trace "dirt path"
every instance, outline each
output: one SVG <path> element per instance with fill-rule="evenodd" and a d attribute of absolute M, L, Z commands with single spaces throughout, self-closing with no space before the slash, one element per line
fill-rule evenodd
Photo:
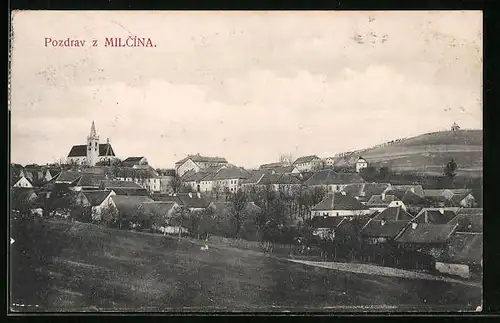
<path fill-rule="evenodd" d="M 288 259 L 289 261 L 302 264 L 324 268 L 350 272 L 354 273 L 376 275 L 391 277 L 397 277 L 411 279 L 416 279 L 435 280 L 448 282 L 461 284 L 481 288 L 481 284 L 476 282 L 471 282 L 454 279 L 452 278 L 435 276 L 430 274 L 416 272 L 402 269 L 378 266 L 370 264 L 347 263 L 331 262 L 319 262 Z"/>

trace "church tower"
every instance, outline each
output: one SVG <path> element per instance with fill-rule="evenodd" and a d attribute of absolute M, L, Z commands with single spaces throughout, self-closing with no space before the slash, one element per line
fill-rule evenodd
<path fill-rule="evenodd" d="M 87 138 L 87 164 L 90 166 L 95 166 L 98 160 L 99 154 L 99 138 L 96 133 L 94 121 L 92 123 L 90 134 Z"/>

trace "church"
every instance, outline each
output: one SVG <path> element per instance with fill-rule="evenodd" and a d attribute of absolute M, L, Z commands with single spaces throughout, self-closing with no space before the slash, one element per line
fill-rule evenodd
<path fill-rule="evenodd" d="M 116 158 L 115 154 L 108 138 L 105 144 L 99 144 L 99 137 L 96 132 L 94 121 L 93 120 L 91 127 L 90 135 L 87 138 L 87 145 L 76 145 L 72 147 L 68 155 L 67 160 L 68 164 L 95 166 L 97 162 L 101 162 L 106 161 L 110 162 Z"/>

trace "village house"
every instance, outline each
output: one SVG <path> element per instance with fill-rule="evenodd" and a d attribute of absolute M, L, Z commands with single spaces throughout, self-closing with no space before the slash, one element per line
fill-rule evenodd
<path fill-rule="evenodd" d="M 163 233 L 178 233 L 178 229 L 176 230 L 175 226 L 170 226 L 169 222 L 173 215 L 175 211 L 175 202 L 168 202 L 154 201 L 152 202 L 143 202 L 141 205 L 140 212 L 142 216 L 143 220 L 143 226 L 151 227 L 155 231 L 159 231 Z"/>
<path fill-rule="evenodd" d="M 111 190 L 93 190 L 91 191 L 83 191 L 83 193 L 89 202 L 91 207 L 92 217 L 91 215 L 93 221 L 100 221 L 102 212 L 107 209 L 113 207 L 113 203 L 111 197 L 116 196 L 115 192 Z"/>
<path fill-rule="evenodd" d="M 205 195 L 201 193 L 178 193 L 173 195 L 171 200 L 177 204 L 175 207 L 181 207 L 190 211 L 195 212 L 204 211 L 213 207 L 213 202 Z"/>
<path fill-rule="evenodd" d="M 315 216 L 364 216 L 373 214 L 373 211 L 366 207 L 353 197 L 345 193 L 338 193 L 334 192 L 327 195 L 321 202 L 314 206 L 311 210 L 311 218 Z"/>
<path fill-rule="evenodd" d="M 293 163 L 293 167 L 294 166 L 301 172 L 318 170 L 323 168 L 323 160 L 317 156 L 315 155 L 308 155 L 310 156 L 305 156 L 297 158 Z"/>
<path fill-rule="evenodd" d="M 436 270 L 442 273 L 452 275 L 458 276 L 465 278 L 477 277 L 482 275 L 483 241 L 483 233 L 463 232 L 455 232 L 448 242 L 447 251 L 443 256 L 438 258 L 435 264 Z"/>
<path fill-rule="evenodd" d="M 411 191 L 406 191 L 406 192 L 401 199 L 401 200 L 406 207 L 407 211 L 412 214 L 415 215 L 419 213 L 422 209 L 423 208 L 429 207 L 432 205 L 426 199 L 416 194 Z"/>
<path fill-rule="evenodd" d="M 112 209 L 110 212 L 115 221 L 120 228 L 142 228 L 143 220 L 140 210 L 143 202 L 151 202 L 153 201 L 150 197 L 146 196 L 135 196 L 115 195 L 111 197 L 110 205 Z"/>
<path fill-rule="evenodd" d="M 23 187 L 14 187 L 11 189 L 10 204 L 11 210 L 17 211 L 26 215 L 34 212 L 33 210 L 38 208 L 34 205 L 38 197 L 34 189 L 35 188 Z"/>
<path fill-rule="evenodd" d="M 483 208 L 460 208 L 455 212 L 456 216 L 447 223 L 453 225 L 458 223 L 457 232 L 464 232 L 483 233 Z"/>
<path fill-rule="evenodd" d="M 324 162 L 325 167 L 329 168 L 333 168 L 335 164 L 336 158 L 334 157 L 328 157 L 323 160 Z"/>
<path fill-rule="evenodd" d="M 214 178 L 217 173 L 222 169 L 227 166 L 211 166 L 204 169 L 200 169 L 198 172 L 190 171 L 186 172 L 182 178 L 182 182 L 184 186 L 188 187 L 194 192 L 211 192 L 213 188 Z"/>
<path fill-rule="evenodd" d="M 402 199 L 406 192 L 409 191 L 416 194 L 421 197 L 424 197 L 424 191 L 421 185 L 391 185 L 390 187 L 386 189 L 385 193 L 388 195 L 395 195 L 397 198 Z"/>
<path fill-rule="evenodd" d="M 64 218 L 69 218 L 73 214 L 74 216 L 76 212 L 84 210 L 90 208 L 90 203 L 85 195 L 80 191 L 74 191 L 66 189 L 61 189 L 56 193 L 60 195 L 53 195 L 48 199 L 46 199 L 45 207 L 48 213 L 49 214 Z M 57 184 L 62 186 L 66 186 L 69 184 Z"/>
<path fill-rule="evenodd" d="M 160 193 L 173 193 L 172 183 L 176 175 L 175 170 L 176 169 L 159 169 L 158 171 L 158 175 L 160 183 Z"/>
<path fill-rule="evenodd" d="M 372 217 L 374 221 L 375 220 L 396 221 L 409 221 L 414 219 L 414 217 L 404 209 L 405 208 L 400 206 L 398 207 L 389 207 Z"/>
<path fill-rule="evenodd" d="M 314 174 L 304 182 L 304 185 L 311 187 L 323 187 L 330 191 L 337 192 L 341 190 L 346 186 L 350 184 L 359 183 L 364 183 L 365 181 L 356 173 L 338 173 L 330 169 L 326 169 L 319 171 Z"/>
<path fill-rule="evenodd" d="M 287 174 L 270 174 L 266 173 L 259 177 L 259 180 L 255 183 L 254 187 L 259 188 L 263 188 L 268 187 L 272 190 L 278 192 L 287 193 L 291 193 L 302 186 L 302 182 L 296 176 Z"/>
<path fill-rule="evenodd" d="M 100 185 L 102 180 L 106 180 L 106 176 L 104 174 L 100 174 L 86 173 L 83 172 L 79 175 L 81 175 L 77 181 L 72 183 L 73 189 L 74 190 L 99 190 Z"/>
<path fill-rule="evenodd" d="M 378 195 L 372 195 L 372 196 L 365 204 L 366 206 L 372 210 L 374 210 L 380 212 L 384 211 L 386 208 L 395 207 L 402 207 L 405 211 L 406 209 L 406 205 L 394 195 L 389 195 L 384 192 L 382 194 Z"/>
<path fill-rule="evenodd" d="M 148 191 L 143 187 L 136 183 L 131 181 L 115 180 L 102 180 L 99 189 L 102 190 L 113 190 L 116 195 L 135 196 L 148 196 Z"/>
<path fill-rule="evenodd" d="M 357 173 L 358 173 L 363 169 L 368 167 L 368 163 L 363 157 L 359 157 L 355 164 L 355 168 Z"/>
<path fill-rule="evenodd" d="M 471 193 L 470 189 L 430 189 L 428 190 L 424 190 L 424 197 L 431 203 L 435 206 L 444 207 L 448 206 L 463 207 L 473 207 L 476 203 L 474 196 Z"/>
<path fill-rule="evenodd" d="M 423 208 L 415 217 L 415 221 L 419 223 L 436 224 L 447 224 L 453 219 L 457 216 L 457 212 L 460 208 L 449 207 L 447 208 Z"/>
<path fill-rule="evenodd" d="M 161 192 L 161 186 L 160 177 L 156 171 L 151 166 L 147 166 L 144 168 L 138 169 L 131 167 L 120 167 L 115 170 L 115 174 L 116 180 L 131 181 L 136 183 L 144 188 L 149 192 Z"/>
<path fill-rule="evenodd" d="M 349 184 L 344 186 L 341 191 L 343 191 L 358 199 L 361 203 L 366 202 L 374 195 L 380 195 L 384 192 L 390 187 L 390 183 L 356 183 L 354 184 Z"/>
<path fill-rule="evenodd" d="M 90 133 L 87 139 L 87 145 L 76 145 L 72 147 L 68 155 L 67 160 L 68 164 L 80 165 L 84 165 L 95 166 L 99 162 L 110 162 L 116 160 L 116 156 L 108 138 L 106 144 L 99 144 L 99 137 L 96 132 L 94 121 L 93 120 Z"/>
<path fill-rule="evenodd" d="M 58 176 L 54 179 L 54 183 L 59 184 L 67 184 L 71 186 L 75 186 L 80 178 L 81 178 L 82 174 L 81 172 L 73 171 L 61 171 Z"/>
<path fill-rule="evenodd" d="M 199 154 L 194 155 L 189 155 L 185 158 L 175 163 L 176 174 L 181 178 L 187 171 L 192 170 L 195 172 L 197 172 L 203 169 L 213 166 L 224 166 L 228 165 L 227 159 L 220 157 L 214 157 L 202 156 Z"/>
<path fill-rule="evenodd" d="M 50 168 L 45 170 L 44 179 L 45 182 L 49 182 L 50 181 L 58 175 L 61 171 L 60 169 L 50 169 Z"/>
<path fill-rule="evenodd" d="M 442 224 L 422 223 L 418 221 L 412 221 L 398 236 L 395 240 L 399 250 L 405 251 L 402 256 L 407 267 L 411 265 L 411 269 L 417 269 L 434 270 L 436 261 L 446 255 L 448 243 L 456 229 L 457 225 Z"/>
<path fill-rule="evenodd" d="M 243 191 L 247 192 L 251 191 L 251 189 L 256 187 L 256 186 L 261 180 L 264 176 L 266 174 L 268 174 L 268 172 L 264 170 L 253 170 L 249 172 L 249 177 L 246 179 L 242 181 L 240 186 Z"/>
<path fill-rule="evenodd" d="M 32 188 L 34 187 L 31 181 L 26 178 L 27 177 L 21 176 L 23 177 L 14 178 L 12 179 L 12 183 L 13 183 L 12 187 L 19 188 Z"/>
<path fill-rule="evenodd" d="M 213 184 L 213 188 L 221 192 L 228 191 L 226 192 L 234 193 L 238 191 L 242 182 L 250 177 L 250 175 L 247 171 L 242 168 L 236 167 L 226 167 L 219 170 L 215 175 L 212 180 Z"/>
<path fill-rule="evenodd" d="M 273 170 L 273 169 L 285 166 L 284 163 L 280 162 L 273 162 L 275 163 L 271 163 L 263 164 L 259 166 L 259 170 Z"/>
<path fill-rule="evenodd" d="M 122 161 L 121 166 L 126 167 L 131 167 L 133 168 L 139 166 L 148 166 L 148 162 L 146 158 L 143 156 L 140 156 L 136 157 L 129 157 Z"/>

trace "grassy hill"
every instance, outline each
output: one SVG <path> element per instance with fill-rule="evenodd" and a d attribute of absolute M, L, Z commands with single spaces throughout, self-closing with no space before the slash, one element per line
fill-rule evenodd
<path fill-rule="evenodd" d="M 483 162 L 482 157 L 483 135 L 482 130 L 459 130 L 457 131 L 444 131 L 425 134 L 395 142 L 391 144 L 381 145 L 373 148 L 357 151 L 342 158 L 336 159 L 336 165 L 342 166 L 352 164 L 357 160 L 358 156 L 362 156 L 367 159 L 369 163 L 375 166 L 386 166 L 395 171 L 415 171 L 424 172 L 428 174 L 442 174 L 443 167 L 452 157 L 458 165 L 458 175 L 469 176 L 482 176 L 482 166 Z"/>
<path fill-rule="evenodd" d="M 206 251 L 202 251 L 199 244 L 185 239 L 166 238 L 158 235 L 116 230 L 89 224 L 37 219 L 11 223 L 10 236 L 16 240 L 11 247 L 11 302 L 24 305 L 13 310 L 68 311 L 262 311 L 304 310 L 319 311 L 345 310 L 358 311 L 379 307 L 393 311 L 403 310 L 443 311 L 474 310 L 481 300 L 481 289 L 443 281 L 414 280 L 347 273 L 328 269 L 312 267 L 267 256 L 261 253 L 226 247 L 211 247 Z M 363 308 L 352 308 L 356 306 L 367 306 Z"/>

